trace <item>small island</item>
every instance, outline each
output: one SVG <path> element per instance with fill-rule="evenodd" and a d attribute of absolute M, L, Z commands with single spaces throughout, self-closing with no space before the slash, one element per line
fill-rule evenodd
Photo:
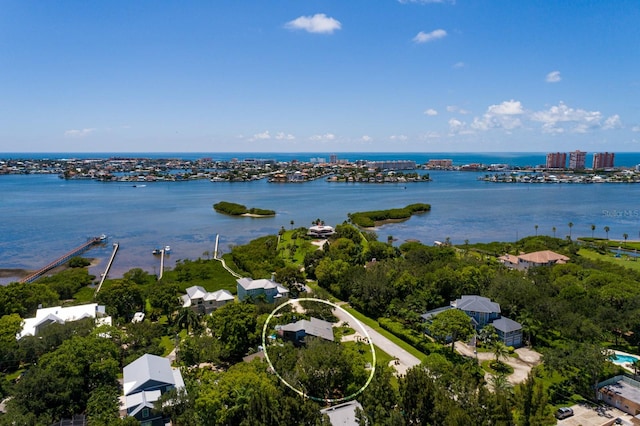
<path fill-rule="evenodd" d="M 215 204 L 214 203 L 213 207 L 216 212 L 233 216 L 258 217 L 256 218 L 265 217 L 272 217 L 276 215 L 276 212 L 273 210 L 254 208 L 248 208 L 245 206 L 240 204 L 223 201 L 220 202 Z"/>
<path fill-rule="evenodd" d="M 403 221 L 409 219 L 412 215 L 430 211 L 431 207 L 430 204 L 416 203 L 407 206 L 403 208 L 399 208 L 384 210 L 352 213 L 348 214 L 350 221 L 357 226 L 366 228 L 371 227 L 385 223 Z"/>

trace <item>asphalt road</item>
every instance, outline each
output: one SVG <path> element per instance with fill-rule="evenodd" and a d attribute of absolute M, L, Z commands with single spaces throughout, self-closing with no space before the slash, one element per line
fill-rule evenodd
<path fill-rule="evenodd" d="M 407 370 L 412 367 L 420 364 L 420 360 L 381 334 L 365 324 L 358 321 L 357 324 L 353 324 L 353 318 L 342 310 L 334 309 L 333 314 L 341 321 L 346 322 L 359 333 L 360 328 L 357 325 L 364 328 L 375 345 L 383 351 L 398 360 L 398 364 L 392 363 L 391 366 L 395 368 L 397 372 L 397 375 L 405 375 Z"/>

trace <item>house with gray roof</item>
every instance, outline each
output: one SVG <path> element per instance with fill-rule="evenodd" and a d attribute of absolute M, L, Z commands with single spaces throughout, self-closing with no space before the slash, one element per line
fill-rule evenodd
<path fill-rule="evenodd" d="M 181 296 L 183 303 L 183 307 L 193 309 L 196 313 L 205 314 L 209 314 L 220 307 L 234 300 L 234 296 L 227 290 L 222 289 L 210 293 L 200 286 L 193 286 L 186 289 L 186 295 Z"/>
<path fill-rule="evenodd" d="M 452 307 L 463 311 L 472 318 L 472 322 L 477 330 L 481 329 L 481 328 L 499 318 L 501 310 L 499 304 L 492 301 L 488 298 L 475 295 L 464 295 L 460 298 L 450 303 Z"/>
<path fill-rule="evenodd" d="M 488 298 L 476 295 L 463 295 L 462 297 L 451 302 L 449 306 L 438 308 L 427 312 L 420 317 L 428 324 L 440 313 L 450 309 L 459 309 L 469 316 L 477 333 L 487 325 L 492 325 L 495 329 L 500 340 L 508 346 L 518 347 L 522 345 L 522 327 L 519 323 L 501 315 L 501 309 L 499 304 L 492 301 Z"/>
<path fill-rule="evenodd" d="M 237 280 L 237 293 L 239 302 L 248 299 L 255 300 L 263 296 L 268 303 L 273 303 L 279 300 L 283 300 L 287 298 L 289 294 L 289 290 L 272 279 L 262 279 L 254 280 L 250 278 L 244 277 Z"/>
<path fill-rule="evenodd" d="M 144 425 L 153 426 L 164 426 L 169 419 L 163 417 L 161 413 L 154 410 L 154 403 L 160 399 L 161 395 L 172 389 L 184 389 L 184 382 L 179 369 L 171 367 L 169 359 L 149 354 L 145 354 L 123 368 L 123 388 L 124 392 L 123 405 L 126 415 L 134 417 Z"/>
<path fill-rule="evenodd" d="M 330 341 L 334 341 L 333 328 L 331 323 L 311 316 L 310 320 L 305 319 L 284 325 L 278 327 L 278 333 L 283 339 L 292 341 L 296 345 L 304 344 L 304 339 L 307 335 L 321 338 Z"/>

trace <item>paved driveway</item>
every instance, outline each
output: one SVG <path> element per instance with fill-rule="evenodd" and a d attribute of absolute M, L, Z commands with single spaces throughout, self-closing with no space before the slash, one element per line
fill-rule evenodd
<path fill-rule="evenodd" d="M 365 324 L 358 321 L 361 327 L 363 327 L 369 335 L 375 345 L 388 354 L 398 360 L 397 364 L 392 362 L 390 365 L 396 369 L 397 375 L 405 375 L 407 370 L 412 367 L 420 364 L 420 360 L 381 334 Z M 359 328 L 357 324 L 353 324 L 353 319 L 342 310 L 334 309 L 334 315 L 342 322 L 346 322 L 358 332 Z"/>

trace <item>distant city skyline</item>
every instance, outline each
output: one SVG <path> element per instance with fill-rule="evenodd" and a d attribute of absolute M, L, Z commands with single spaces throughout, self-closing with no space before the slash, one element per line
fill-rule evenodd
<path fill-rule="evenodd" d="M 108 2 L 30 2 L 7 0 L 0 15 L 0 121 L 0 152 L 564 152 L 640 152 L 640 84 L 638 47 L 640 43 L 640 3 L 636 0 L 573 2 L 414 0 L 385 0 L 372 3 L 366 0 L 201 2 L 112 1 Z"/>

